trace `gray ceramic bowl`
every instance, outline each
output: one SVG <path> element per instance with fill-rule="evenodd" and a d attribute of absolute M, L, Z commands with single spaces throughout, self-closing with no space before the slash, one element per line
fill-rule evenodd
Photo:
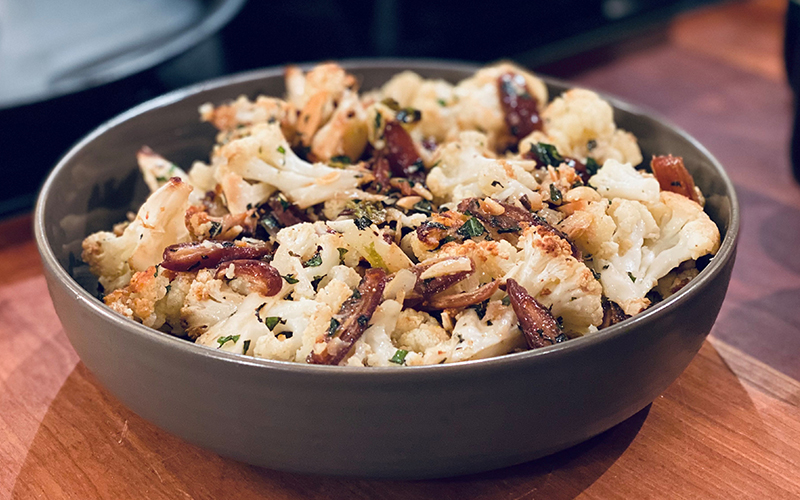
<path fill-rule="evenodd" d="M 374 477 L 423 478 L 458 475 L 521 463 L 575 445 L 627 419 L 655 399 L 689 364 L 713 325 L 724 298 L 734 260 L 740 214 L 733 186 L 716 159 L 684 132 L 611 97 L 618 124 L 637 135 L 645 157 L 666 152 L 682 156 L 708 200 L 706 209 L 722 230 L 723 242 L 711 264 L 681 292 L 638 316 L 596 334 L 543 349 L 465 363 L 424 367 L 374 368 L 310 366 L 259 359 L 213 350 L 147 328 L 111 312 L 95 296 L 96 284 L 80 261 L 80 240 L 123 219 L 127 210 L 136 210 L 147 193 L 135 164 L 135 153 L 144 143 L 182 165 L 207 157 L 215 135 L 211 127 L 198 121 L 197 107 L 206 101 L 219 102 L 241 95 L 283 95 L 282 68 L 274 68 L 212 81 L 154 99 L 104 124 L 79 143 L 59 162 L 42 188 L 35 214 L 36 237 L 53 303 L 74 348 L 84 363 L 108 390 L 139 415 L 187 441 L 242 461 L 279 470 Z M 344 65 L 362 79 L 364 90 L 376 87 L 401 70 L 412 69 L 424 76 L 456 81 L 475 71 L 476 67 L 447 62 L 393 61 L 352 61 Z M 569 87 L 561 82 L 547 80 L 552 96 Z"/>

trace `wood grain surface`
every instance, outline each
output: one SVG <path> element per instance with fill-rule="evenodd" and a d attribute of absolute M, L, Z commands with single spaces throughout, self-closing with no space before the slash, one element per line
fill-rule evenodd
<path fill-rule="evenodd" d="M 397 482 L 333 478 L 282 473 L 245 465 L 186 444 L 133 414 L 100 386 L 71 348 L 50 303 L 27 217 L 0 223 L 0 498 L 150 499 L 205 498 L 343 499 L 347 498 L 560 499 L 800 498 L 800 315 L 800 189 L 791 179 L 787 153 L 791 95 L 781 73 L 780 43 L 785 2 L 775 0 L 725 3 L 685 15 L 645 36 L 544 68 L 549 72 L 653 108 L 693 134 L 719 158 L 729 171 L 740 193 L 744 216 L 739 254 L 728 296 L 709 340 L 683 375 L 648 408 L 611 430 L 572 449 L 533 462 L 493 472 L 439 481 Z"/>

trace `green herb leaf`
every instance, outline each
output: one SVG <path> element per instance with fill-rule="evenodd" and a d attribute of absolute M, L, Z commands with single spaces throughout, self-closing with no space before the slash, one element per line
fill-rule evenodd
<path fill-rule="evenodd" d="M 591 157 L 587 157 L 586 163 L 585 163 L 587 171 L 587 173 L 591 176 L 592 176 L 596 174 L 600 167 L 598 163 Z"/>
<path fill-rule="evenodd" d="M 426 200 L 422 200 L 414 204 L 412 208 L 417 211 L 429 216 L 432 214 L 433 209 L 430 201 Z"/>
<path fill-rule="evenodd" d="M 408 107 L 397 111 L 396 116 L 397 121 L 408 124 L 418 122 L 421 118 L 421 111 L 413 108 Z"/>
<path fill-rule="evenodd" d="M 267 328 L 271 331 L 279 324 L 285 324 L 285 320 L 279 317 L 275 316 L 271 317 L 268 317 L 264 319 L 264 323 Z"/>
<path fill-rule="evenodd" d="M 317 252 L 309 259 L 303 263 L 303 267 L 319 267 L 322 263 L 322 259 L 320 251 L 322 250 L 318 246 Z"/>
<path fill-rule="evenodd" d="M 628 277 L 630 278 L 633 283 L 637 282 L 636 281 L 636 277 L 630 272 L 627 272 Z"/>
<path fill-rule="evenodd" d="M 217 236 L 221 233 L 222 229 L 222 225 L 220 222 L 212 221 L 211 222 L 211 226 L 209 230 L 209 234 L 210 238 L 213 238 Z"/>
<path fill-rule="evenodd" d="M 558 152 L 555 146 L 545 143 L 534 143 L 531 151 L 541 164 L 551 166 L 557 166 L 564 161 L 562 156 Z"/>
<path fill-rule="evenodd" d="M 555 184 L 550 183 L 550 197 L 551 201 L 555 204 L 560 204 L 562 200 L 562 195 L 561 191 L 557 188 L 556 189 Z"/>
<path fill-rule="evenodd" d="M 367 217 L 363 216 L 359 217 L 354 220 L 355 224 L 360 230 L 364 230 L 368 228 L 372 225 L 372 220 Z"/>
<path fill-rule="evenodd" d="M 340 325 L 340 322 L 336 319 L 335 318 L 331 318 L 330 325 L 328 331 L 328 336 L 333 336 Z"/>
<path fill-rule="evenodd" d="M 293 274 L 288 274 L 281 277 L 289 284 L 295 284 L 299 282 L 299 280 L 295 278 Z"/>
<path fill-rule="evenodd" d="M 437 99 L 437 102 L 440 106 L 445 107 L 447 106 L 447 104 L 445 100 L 441 99 Z"/>
<path fill-rule="evenodd" d="M 401 349 L 397 349 L 395 353 L 391 359 L 389 361 L 393 363 L 403 365 L 408 352 L 409 351 Z"/>
<path fill-rule="evenodd" d="M 501 301 L 501 303 L 505 306 L 509 306 L 510 304 L 510 296 L 506 295 Z"/>
<path fill-rule="evenodd" d="M 349 156 L 343 155 L 337 155 L 339 156 L 335 156 L 331 157 L 330 162 L 333 163 L 343 164 L 346 165 L 350 165 L 352 162 Z"/>
<path fill-rule="evenodd" d="M 221 337 L 217 339 L 218 344 L 219 343 L 220 347 L 222 346 L 229 341 L 233 341 L 234 343 L 238 341 L 240 337 L 240 335 L 229 335 L 227 336 Z"/>
<path fill-rule="evenodd" d="M 485 228 L 477 218 L 473 216 L 464 223 L 457 231 L 458 234 L 466 238 L 471 238 L 479 236 L 485 232 Z"/>
<path fill-rule="evenodd" d="M 337 248 L 339 255 L 340 262 L 341 261 L 343 261 L 344 256 L 348 251 L 348 249 L 344 248 Z"/>
<path fill-rule="evenodd" d="M 282 154 L 285 154 L 286 152 L 285 148 L 281 145 L 279 145 L 277 149 L 278 152 Z"/>
<path fill-rule="evenodd" d="M 249 349 L 249 348 L 251 341 L 250 339 L 243 341 L 243 354 L 246 354 Z"/>
<path fill-rule="evenodd" d="M 376 131 L 380 129 L 381 127 L 382 116 L 380 112 L 376 113 L 375 120 L 374 122 Z"/>

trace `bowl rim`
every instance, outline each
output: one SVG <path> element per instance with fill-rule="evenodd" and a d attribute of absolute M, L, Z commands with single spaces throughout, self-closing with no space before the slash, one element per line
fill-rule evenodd
<path fill-rule="evenodd" d="M 115 312 L 86 290 L 60 265 L 46 235 L 44 215 L 48 208 L 49 193 L 56 178 L 82 149 L 111 129 L 133 118 L 205 92 L 227 86 L 282 75 L 286 66 L 275 66 L 216 78 L 178 89 L 144 102 L 106 121 L 83 137 L 64 154 L 48 175 L 39 192 L 33 219 L 35 240 L 45 269 L 59 284 L 67 289 L 79 304 L 118 328 L 151 342 L 164 349 L 177 349 L 188 355 L 226 363 L 278 371 L 296 375 L 312 375 L 317 373 L 351 379 L 365 377 L 396 380 L 401 378 L 425 376 L 429 373 L 440 375 L 462 375 L 467 372 L 501 369 L 522 363 L 532 363 L 545 358 L 550 360 L 609 341 L 660 319 L 682 304 L 693 299 L 720 274 L 734 256 L 740 229 L 740 207 L 734 185 L 719 161 L 695 138 L 656 112 L 593 89 L 548 76 L 537 74 L 545 83 L 568 88 L 585 88 L 594 91 L 617 109 L 659 122 L 672 130 L 698 150 L 708 159 L 728 191 L 731 207 L 729 225 L 717 253 L 705 269 L 680 291 L 652 307 L 622 322 L 595 333 L 543 348 L 481 359 L 434 365 L 391 367 L 329 366 L 259 358 L 203 346 L 145 326 Z M 335 61 L 347 70 L 357 71 L 374 69 L 413 70 L 440 70 L 472 72 L 484 66 L 476 63 L 447 60 L 403 58 L 383 58 L 379 59 L 345 59 Z M 305 70 L 319 63 L 308 62 L 296 65 Z"/>

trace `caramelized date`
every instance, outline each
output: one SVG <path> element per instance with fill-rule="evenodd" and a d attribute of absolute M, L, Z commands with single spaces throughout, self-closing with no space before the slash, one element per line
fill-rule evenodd
<path fill-rule="evenodd" d="M 656 178 L 659 182 L 661 190 L 673 192 L 684 196 L 696 202 L 699 202 L 693 179 L 691 175 L 686 168 L 681 157 L 675 157 L 671 155 L 664 156 L 654 156 L 651 161 L 651 168 Z"/>
<path fill-rule="evenodd" d="M 621 307 L 615 302 L 611 301 L 604 297 L 602 298 L 603 318 L 602 323 L 599 327 L 599 329 L 607 328 L 628 318 L 629 316 L 625 314 Z"/>
<path fill-rule="evenodd" d="M 234 277 L 242 279 L 248 282 L 251 292 L 256 292 L 266 296 L 272 296 L 278 293 L 282 289 L 283 281 L 278 270 L 266 262 L 255 260 L 238 259 L 225 262 L 221 264 L 216 273 L 216 278 L 221 279 L 227 277 L 229 273 L 229 268 L 233 268 L 232 272 Z"/>
<path fill-rule="evenodd" d="M 523 76 L 511 71 L 500 76 L 497 83 L 500 100 L 505 117 L 505 121 L 511 135 L 518 141 L 536 130 L 542 130 L 542 122 L 539 115 L 537 100 L 531 93 Z"/>
<path fill-rule="evenodd" d="M 384 138 L 386 145 L 384 151 L 385 156 L 388 161 L 392 174 L 397 177 L 403 177 L 419 182 L 424 181 L 426 173 L 422 159 L 416 148 L 409 134 L 397 121 L 392 120 L 385 123 L 384 134 Z"/>
<path fill-rule="evenodd" d="M 272 253 L 272 246 L 266 243 L 252 244 L 239 244 L 227 241 L 220 242 L 208 240 L 207 241 L 172 245 L 166 248 L 163 253 L 161 266 L 167 269 L 178 272 L 192 271 L 203 268 L 212 268 L 218 266 L 221 262 L 242 259 L 259 259 Z"/>
<path fill-rule="evenodd" d="M 522 331 L 528 345 L 532 349 L 548 346 L 566 340 L 566 336 L 562 333 L 561 328 L 548 309 L 543 306 L 527 292 L 525 288 L 512 279 L 506 281 L 506 289 L 513 309 L 518 319 Z"/>
<path fill-rule="evenodd" d="M 447 257 L 439 259 L 433 259 L 417 265 L 410 269 L 417 275 L 418 279 L 413 292 L 426 299 L 431 296 L 441 292 L 470 276 L 475 270 L 474 264 L 470 259 L 470 270 L 460 271 L 450 274 L 442 275 L 427 279 L 419 279 L 424 272 L 435 264 L 439 264 L 449 261 L 457 261 L 462 257 Z"/>
<path fill-rule="evenodd" d="M 342 306 L 339 312 L 332 318 L 330 328 L 324 340 L 324 349 L 318 350 L 318 343 L 307 358 L 307 362 L 311 364 L 337 365 L 345 356 L 367 327 L 374 312 L 381 301 L 386 282 L 386 272 L 380 268 L 370 268 L 366 272 L 357 290 Z"/>
<path fill-rule="evenodd" d="M 388 191 L 390 185 L 391 171 L 389 161 L 384 157 L 378 154 L 372 163 L 371 168 L 375 177 L 375 182 L 378 193 Z"/>

